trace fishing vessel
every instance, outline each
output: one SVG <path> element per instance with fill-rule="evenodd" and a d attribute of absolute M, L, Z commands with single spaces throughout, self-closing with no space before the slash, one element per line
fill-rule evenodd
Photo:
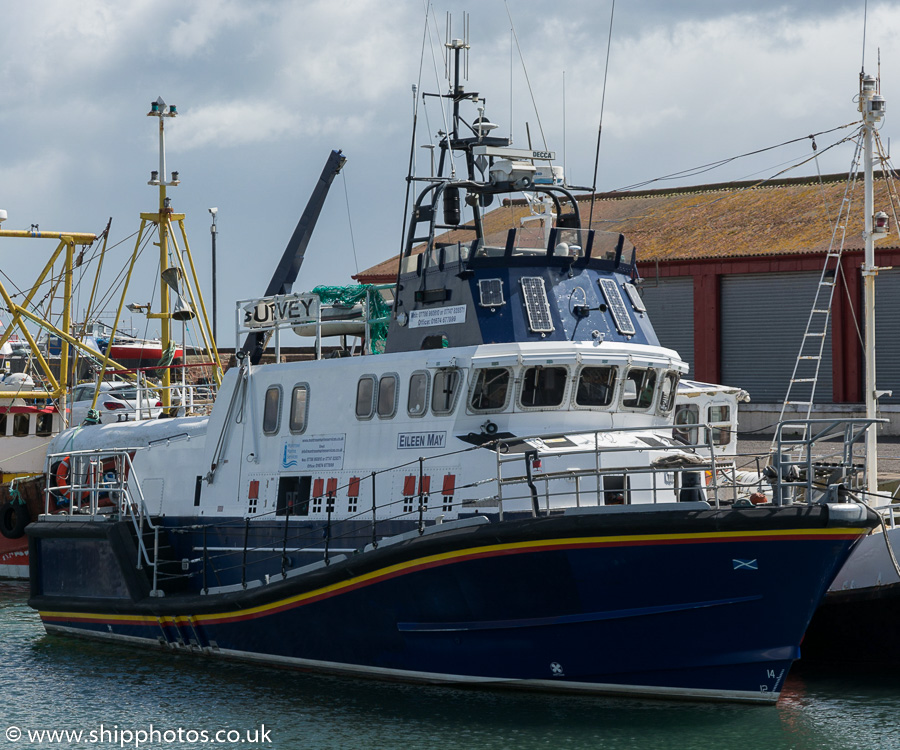
<path fill-rule="evenodd" d="M 485 98 L 466 89 L 461 74 L 469 44 L 456 38 L 445 45 L 454 75 L 448 92 L 433 95 L 448 107 L 448 129 L 440 134 L 435 174 L 408 181 L 416 187 L 383 342 L 374 342 L 375 306 L 364 305 L 366 343 L 353 355 L 257 366 L 259 350 L 291 329 L 323 334 L 322 322 L 336 317 L 317 294 L 293 293 L 291 276 L 273 278 L 273 295 L 237 303 L 239 365 L 227 371 L 210 416 L 98 425 L 58 436 L 49 453 L 47 500 L 64 491 L 72 501 L 66 513 L 45 512 L 30 526 L 31 604 L 50 633 L 135 644 L 155 649 L 353 675 L 444 684 L 758 702 L 776 701 L 807 624 L 833 576 L 877 518 L 864 504 L 844 502 L 845 490 L 860 480 L 853 462 L 817 463 L 815 447 L 822 442 L 850 447 L 863 440 L 871 420 L 803 421 L 804 438 L 793 438 L 797 425 L 783 424 L 778 439 L 801 449 L 802 458 L 783 456 L 770 478 L 773 502 L 754 507 L 740 482 L 726 483 L 710 426 L 673 433 L 676 391 L 687 366 L 675 351 L 660 346 L 637 290 L 635 252 L 625 236 L 585 229 L 583 189 L 567 185 L 552 151 L 514 148 L 485 116 Z M 527 220 L 504 228 L 485 221 L 484 207 L 524 193 L 533 209 Z"/>
<path fill-rule="evenodd" d="M 42 513 L 61 513 L 72 509 L 74 499 L 65 491 L 47 495 L 45 473 L 48 445 L 68 426 L 78 431 L 103 421 L 118 421 L 205 411 L 206 397 L 220 382 L 222 369 L 213 340 L 185 231 L 183 214 L 174 214 L 165 195 L 167 187 L 179 184 L 176 171 L 169 182 L 165 178 L 164 135 L 160 124 L 160 169 L 152 171 L 151 183 L 161 191 L 160 211 L 143 214 L 133 252 L 128 256 L 113 325 L 102 327 L 89 319 L 99 311 L 94 309 L 109 232 L 109 224 L 101 235 L 102 244 L 91 257 L 85 257 L 86 250 L 99 239 L 95 234 L 67 232 L 0 230 L 0 238 L 55 239 L 59 243 L 36 280 L 18 303 L 0 281 L 0 296 L 12 318 L 0 337 L 0 348 L 14 335 L 20 335 L 29 347 L 21 357 L 31 371 L 6 373 L 0 383 L 0 503 L 0 577 L 28 578 L 29 560 L 26 526 Z M 150 305 L 125 305 L 140 249 L 153 232 L 159 235 L 161 302 L 168 311 L 163 315 L 151 312 Z M 172 342 L 171 329 L 194 319 L 208 362 L 171 364 L 185 349 Z M 126 307 L 160 320 L 166 344 L 123 334 L 120 325 Z M 76 267 L 83 271 L 94 260 L 98 260 L 84 323 L 74 324 L 72 304 Z M 59 293 L 61 310 L 55 315 L 33 303 L 46 283 Z M 199 389 L 187 379 L 187 369 L 204 368 L 209 376 Z M 52 482 L 59 483 L 69 472 L 69 464 L 61 463 L 53 468 Z M 43 331 L 45 346 L 28 326 Z M 78 383 L 78 372 L 88 372 L 90 379 Z M 176 116 L 175 107 L 166 109 L 166 117 Z M 149 114 L 158 115 L 158 101 Z M 176 226 L 184 243 L 177 242 Z M 114 355 L 127 355 L 122 362 Z"/>

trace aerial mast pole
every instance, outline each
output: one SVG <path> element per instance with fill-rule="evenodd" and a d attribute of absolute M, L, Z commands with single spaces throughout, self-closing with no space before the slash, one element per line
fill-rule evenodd
<path fill-rule="evenodd" d="M 865 373 L 865 395 L 866 417 L 874 420 L 877 416 L 877 398 L 883 394 L 876 390 L 875 351 L 875 278 L 880 270 L 875 264 L 874 243 L 887 235 L 887 215 L 881 212 L 874 214 L 874 134 L 876 125 L 884 118 L 885 101 L 877 92 L 877 80 L 861 70 L 859 105 L 863 117 L 864 141 L 864 201 L 865 223 L 864 231 L 865 251 L 862 273 L 864 282 Z M 873 504 L 878 488 L 877 432 L 874 425 L 867 430 L 865 464 L 869 502 Z"/>

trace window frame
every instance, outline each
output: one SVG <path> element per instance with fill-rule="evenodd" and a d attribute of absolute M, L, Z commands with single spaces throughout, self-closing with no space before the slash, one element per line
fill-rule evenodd
<path fill-rule="evenodd" d="M 430 373 L 426 370 L 416 370 L 411 373 L 407 382 L 407 413 L 408 417 L 416 419 L 424 417 L 428 414 L 430 404 L 431 386 L 431 380 Z M 425 379 L 425 389 L 423 401 L 423 407 L 421 412 L 416 413 L 410 412 L 410 397 L 412 393 L 412 379 L 418 375 L 423 375 Z"/>
<path fill-rule="evenodd" d="M 474 414 L 482 414 L 499 413 L 505 411 L 508 407 L 510 402 L 511 396 L 515 389 L 516 381 L 515 375 L 511 367 L 503 366 L 499 366 L 481 367 L 473 368 L 472 373 L 471 382 L 467 392 L 467 412 Z M 481 374 L 490 370 L 505 370 L 508 376 L 508 380 L 503 404 L 499 407 L 485 408 L 478 408 L 474 407 L 472 402 Z"/>
<path fill-rule="evenodd" d="M 681 375 L 677 370 L 666 370 L 663 374 L 656 389 L 658 391 L 656 411 L 662 416 L 667 416 L 674 412 Z M 673 387 L 670 392 L 668 408 L 664 408 L 663 397 L 665 383 L 670 377 L 673 381 Z"/>
<path fill-rule="evenodd" d="M 465 391 L 464 370 L 458 367 L 439 368 L 432 376 L 432 384 L 431 397 L 429 400 L 430 409 L 433 416 L 449 416 L 454 413 L 460 397 L 460 393 Z M 439 375 L 444 376 L 448 373 L 454 373 L 459 380 L 453 392 L 451 401 L 446 410 L 436 410 L 434 407 L 434 397 L 437 392 L 437 380 Z"/>
<path fill-rule="evenodd" d="M 359 377 L 354 401 L 354 412 L 358 421 L 367 421 L 372 420 L 375 414 L 378 392 L 378 377 L 373 373 L 365 373 Z M 368 414 L 362 415 L 359 412 L 359 390 L 360 386 L 364 380 L 368 380 L 372 382 L 372 391 L 370 401 Z"/>
<path fill-rule="evenodd" d="M 655 368 L 649 365 L 636 365 L 628 367 L 622 379 L 622 383 L 621 394 L 619 402 L 621 408 L 629 411 L 645 413 L 655 413 L 656 405 L 658 400 L 659 382 L 659 371 Z M 635 371 L 641 371 L 645 373 L 652 373 L 654 378 L 652 396 L 649 404 L 641 407 L 640 402 L 641 393 L 638 388 L 635 398 L 636 403 L 628 406 L 625 402 L 625 387 L 630 374 Z"/>
<path fill-rule="evenodd" d="M 310 388 L 308 382 L 300 382 L 292 386 L 290 403 L 289 407 L 288 422 L 289 432 L 292 434 L 303 434 L 306 430 L 308 425 L 308 421 L 310 397 Z M 301 429 L 294 429 L 294 395 L 297 390 L 302 388 L 305 389 L 306 394 L 303 417 L 303 424 Z"/>
<path fill-rule="evenodd" d="M 261 425 L 263 433 L 267 435 L 276 435 L 280 432 L 283 391 L 281 384 L 273 384 L 268 386 L 265 391 Z M 266 430 L 266 419 L 269 393 L 276 390 L 278 394 L 278 399 L 276 403 L 275 414 L 275 425 L 273 429 Z"/>
<path fill-rule="evenodd" d="M 565 409 L 571 386 L 571 372 L 569 367 L 563 364 L 533 364 L 523 367 L 519 379 L 517 391 L 517 407 L 529 411 L 548 411 Z M 527 405 L 523 403 L 523 396 L 526 385 L 527 373 L 530 369 L 562 369 L 565 373 L 565 383 L 560 400 L 556 405 Z"/>
<path fill-rule="evenodd" d="M 576 369 L 575 376 L 572 381 L 572 385 L 571 404 L 573 409 L 579 409 L 599 411 L 607 411 L 612 409 L 617 402 L 620 387 L 621 377 L 621 368 L 614 364 L 599 364 L 585 363 Z M 596 405 L 582 404 L 578 403 L 578 392 L 582 374 L 587 369 L 608 369 L 613 371 L 614 375 L 614 381 L 612 386 L 610 400 L 608 404 L 604 405 Z"/>
<path fill-rule="evenodd" d="M 379 419 L 391 419 L 395 417 L 398 411 L 400 384 L 400 378 L 398 373 L 394 372 L 383 373 L 378 379 L 375 401 L 375 412 Z M 382 389 L 382 381 L 388 378 L 394 379 L 394 391 L 390 413 L 381 414 L 380 408 Z"/>

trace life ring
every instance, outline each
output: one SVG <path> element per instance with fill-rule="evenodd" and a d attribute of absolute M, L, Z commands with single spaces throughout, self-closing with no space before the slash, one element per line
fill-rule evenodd
<path fill-rule="evenodd" d="M 54 493 L 58 498 L 67 502 L 70 500 L 70 490 L 69 483 L 71 461 L 68 455 L 59 462 L 51 466 L 55 479 L 56 488 Z M 87 500 L 90 496 L 89 490 L 82 490 L 80 494 L 80 500 Z"/>
<path fill-rule="evenodd" d="M 16 503 L 15 505 L 9 501 L 0 504 L 0 532 L 5 537 L 9 539 L 17 539 L 23 537 L 25 528 L 30 521 L 30 518 L 27 507 L 24 503 Z"/>

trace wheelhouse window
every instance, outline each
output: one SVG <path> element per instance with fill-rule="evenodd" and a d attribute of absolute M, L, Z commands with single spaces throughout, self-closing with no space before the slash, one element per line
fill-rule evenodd
<path fill-rule="evenodd" d="M 13 421 L 13 436 L 27 436 L 29 433 L 29 414 L 15 414 Z"/>
<path fill-rule="evenodd" d="M 396 411 L 396 404 L 397 384 L 398 380 L 396 375 L 385 375 L 380 378 L 378 389 L 377 408 L 378 417 L 389 418 L 393 417 Z"/>
<path fill-rule="evenodd" d="M 449 414 L 453 411 L 461 380 L 460 371 L 455 369 L 438 370 L 435 374 L 431 402 L 432 413 L 439 415 Z"/>
<path fill-rule="evenodd" d="M 679 404 L 675 411 L 673 435 L 676 439 L 688 444 L 694 445 L 698 443 L 699 429 L 697 426 L 699 422 L 699 407 L 695 404 Z"/>
<path fill-rule="evenodd" d="M 625 384 L 625 391 L 622 403 L 624 407 L 640 409 L 646 409 L 652 406 L 657 376 L 656 371 L 651 369 L 633 368 L 627 373 Z"/>
<path fill-rule="evenodd" d="M 501 410 L 506 406 L 510 379 L 510 371 L 506 368 L 484 368 L 476 371 L 475 380 L 470 401 L 470 406 L 473 411 L 494 411 Z"/>
<path fill-rule="evenodd" d="M 678 373 L 670 371 L 665 374 L 662 384 L 660 392 L 659 410 L 661 414 L 668 414 L 674 407 L 679 378 Z"/>
<path fill-rule="evenodd" d="M 38 413 L 36 417 L 36 435 L 42 437 L 51 436 L 53 429 L 53 413 Z"/>
<path fill-rule="evenodd" d="M 609 406 L 612 402 L 616 381 L 616 367 L 599 367 L 587 366 L 582 368 L 579 376 L 575 400 L 576 404 L 580 406 L 587 406 L 602 407 Z"/>
<path fill-rule="evenodd" d="M 357 418 L 362 419 L 368 419 L 372 417 L 374 412 L 374 403 L 375 387 L 376 381 L 374 375 L 365 375 L 360 378 L 357 388 L 356 406 L 355 410 Z"/>
<path fill-rule="evenodd" d="M 308 386 L 304 384 L 294 386 L 292 392 L 289 424 L 289 428 L 292 433 L 302 433 L 305 429 L 308 410 Z"/>
<path fill-rule="evenodd" d="M 265 394 L 263 414 L 263 432 L 267 434 L 274 434 L 278 432 L 280 417 L 280 412 L 281 390 L 280 386 L 272 386 L 267 389 Z"/>
<path fill-rule="evenodd" d="M 428 384 L 428 373 L 423 371 L 413 372 L 410 378 L 407 408 L 408 416 L 423 416 L 427 408 Z"/>
<path fill-rule="evenodd" d="M 731 440 L 731 410 L 729 405 L 710 405 L 708 409 L 708 423 L 710 424 L 712 432 L 712 441 L 714 445 L 727 445 Z"/>
<path fill-rule="evenodd" d="M 0 414 L 0 436 L 5 436 L 7 432 L 7 413 L 3 412 L 5 413 Z"/>
<path fill-rule="evenodd" d="M 558 406 L 563 402 L 567 380 L 567 371 L 565 367 L 557 367 L 537 366 L 527 368 L 524 373 L 520 399 L 522 407 L 551 407 Z"/>

